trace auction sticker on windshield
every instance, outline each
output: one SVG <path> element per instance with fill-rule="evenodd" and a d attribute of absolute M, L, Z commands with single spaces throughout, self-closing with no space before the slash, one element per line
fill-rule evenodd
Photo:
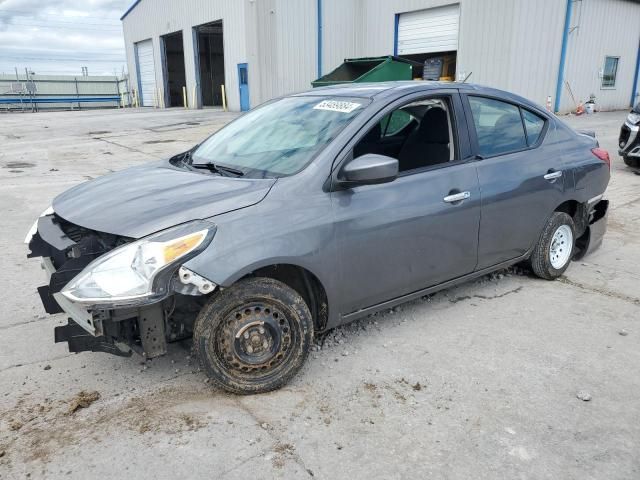
<path fill-rule="evenodd" d="M 324 100 L 312 108 L 318 110 L 323 110 L 339 112 L 344 113 L 350 113 L 362 105 L 354 102 L 345 101 L 331 100 Z"/>

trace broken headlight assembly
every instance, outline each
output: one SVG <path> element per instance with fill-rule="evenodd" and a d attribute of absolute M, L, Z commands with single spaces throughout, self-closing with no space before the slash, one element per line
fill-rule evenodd
<path fill-rule="evenodd" d="M 165 230 L 114 249 L 96 259 L 88 265 L 64 287 L 61 293 L 71 301 L 89 306 L 108 308 L 135 306 L 159 301 L 167 295 L 170 278 L 177 268 L 180 261 L 185 261 L 197 255 L 209 245 L 215 233 L 215 226 L 208 222 L 196 221 Z"/>
<path fill-rule="evenodd" d="M 632 113 L 629 113 L 626 120 L 628 124 L 632 125 L 636 125 L 640 124 L 640 113 L 630 112 Z"/>

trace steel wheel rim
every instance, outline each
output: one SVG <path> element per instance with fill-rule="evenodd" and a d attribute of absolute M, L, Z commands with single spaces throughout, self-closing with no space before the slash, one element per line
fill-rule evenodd
<path fill-rule="evenodd" d="M 290 356 L 297 338 L 293 323 L 282 309 L 267 302 L 256 301 L 234 308 L 225 315 L 215 342 L 215 346 L 220 361 L 227 370 L 234 371 L 237 375 L 254 378 L 262 378 L 273 374 L 285 364 Z"/>
<path fill-rule="evenodd" d="M 561 225 L 556 230 L 553 235 L 549 249 L 549 256 L 552 267 L 557 270 L 563 268 L 567 263 L 569 261 L 572 250 L 573 242 L 573 234 L 571 228 L 567 225 Z"/>

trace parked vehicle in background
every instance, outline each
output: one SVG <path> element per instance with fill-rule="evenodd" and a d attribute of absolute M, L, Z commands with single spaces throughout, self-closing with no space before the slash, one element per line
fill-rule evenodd
<path fill-rule="evenodd" d="M 47 313 L 67 312 L 68 325 L 55 328 L 56 342 L 67 342 L 71 352 L 90 350 L 130 356 L 133 350 L 149 359 L 164 354 L 170 341 L 192 337 L 199 362 L 216 385 L 235 393 L 259 393 L 279 388 L 297 373 L 307 356 L 315 336 L 335 326 L 513 264 L 527 260 L 538 277 L 551 280 L 563 274 L 571 260 L 600 246 L 606 227 L 607 201 L 602 199 L 609 180 L 609 157 L 593 137 L 575 132 L 549 112 L 519 96 L 475 85 L 429 82 L 396 82 L 328 87 L 274 100 L 238 118 L 191 150 L 170 159 L 124 170 L 81 184 L 58 196 L 27 235 L 31 257 L 42 257 L 49 283 L 38 289 Z"/>
<path fill-rule="evenodd" d="M 622 156 L 624 161 L 628 166 L 637 168 L 640 167 L 640 136 L 639 132 L 640 128 L 640 103 L 638 103 L 631 111 L 621 129 L 619 139 L 619 155 Z"/>

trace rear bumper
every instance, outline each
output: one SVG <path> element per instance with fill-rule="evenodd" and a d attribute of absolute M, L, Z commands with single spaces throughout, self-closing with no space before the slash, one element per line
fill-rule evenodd
<path fill-rule="evenodd" d="M 593 205 L 589 214 L 589 224 L 584 234 L 575 242 L 579 250 L 577 255 L 573 259 L 579 259 L 591 253 L 600 248 L 607 230 L 609 200 L 601 200 Z"/>

